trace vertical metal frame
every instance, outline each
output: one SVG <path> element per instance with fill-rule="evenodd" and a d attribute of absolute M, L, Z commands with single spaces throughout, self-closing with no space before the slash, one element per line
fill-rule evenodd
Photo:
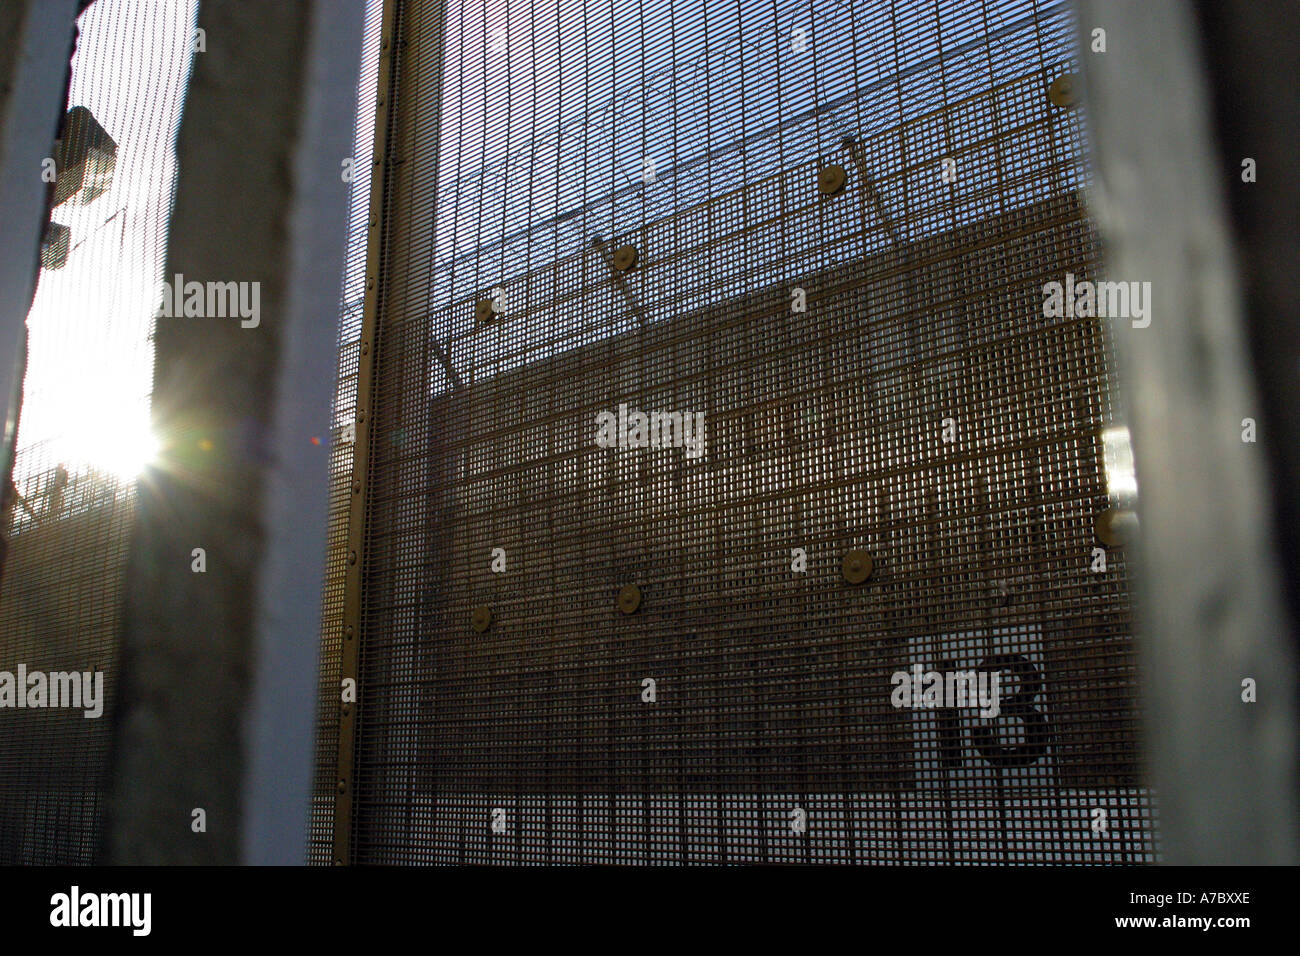
<path fill-rule="evenodd" d="M 390 155 L 389 150 L 392 110 L 392 94 L 398 62 L 396 28 L 400 0 L 384 0 L 382 19 L 368 222 L 365 292 L 357 384 L 354 455 L 350 489 L 340 682 L 351 679 L 359 684 L 359 649 L 361 638 L 362 590 L 371 429 L 377 336 L 382 299 L 381 262 L 387 223 L 385 199 Z M 336 866 L 350 864 L 354 786 L 354 758 L 358 708 L 365 702 L 358 696 L 357 704 L 342 703 L 340 693 L 335 805 L 333 823 L 333 860 Z"/>

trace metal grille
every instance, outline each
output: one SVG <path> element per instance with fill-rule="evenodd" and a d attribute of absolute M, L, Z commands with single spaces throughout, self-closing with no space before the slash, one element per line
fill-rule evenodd
<path fill-rule="evenodd" d="M 1112 395 L 1112 357 L 1101 320 L 1044 316 L 1045 283 L 1094 277 L 1099 253 L 1083 212 L 1082 130 L 1065 81 L 1076 67 L 1064 4 L 830 1 L 409 3 L 388 5 L 394 59 L 382 61 L 376 161 L 382 200 L 365 326 L 344 345 L 366 345 L 352 529 L 359 541 L 355 733 L 321 802 L 339 792 L 336 841 L 354 862 L 1142 862 L 1156 859 L 1153 803 L 1138 767 L 1137 696 L 1124 553 L 1095 539 L 1096 519 L 1135 491 Z M 900 706 L 898 676 L 916 669 L 1002 680 L 999 717 L 968 706 Z M 602 447 L 599 428 L 639 412 L 704 418 L 689 442 L 675 423 L 665 447 Z M 855 552 L 871 556 L 870 577 L 851 582 Z M 343 613 L 325 639 L 336 647 Z"/>
<path fill-rule="evenodd" d="M 7 542 L 0 607 L 0 682 L 12 680 L 0 692 L 0 861 L 9 864 L 90 863 L 99 840 L 111 717 L 116 693 L 121 586 L 135 506 L 135 478 L 152 453 L 149 413 L 153 351 L 150 340 L 175 177 L 172 152 L 190 61 L 195 3 L 98 0 L 81 15 L 61 141 L 51 144 L 47 182 L 53 212 L 42 250 L 38 288 L 28 319 L 28 353 L 13 479 L 2 519 Z M 77 706 L 66 682 L 55 701 L 55 674 L 97 673 L 103 688 L 96 707 Z"/>

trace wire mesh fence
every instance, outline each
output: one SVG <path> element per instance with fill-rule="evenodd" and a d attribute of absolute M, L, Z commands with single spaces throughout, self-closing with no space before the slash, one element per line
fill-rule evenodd
<path fill-rule="evenodd" d="M 356 177 L 340 318 L 316 790 L 308 843 L 314 862 L 335 860 L 341 826 L 351 862 L 1146 862 L 1158 859 L 1154 802 L 1140 771 L 1137 691 L 1125 552 L 1104 519 L 1136 495 L 1104 323 L 1084 310 L 1044 308 L 1052 282 L 1071 290 L 1098 278 L 1099 252 L 1080 200 L 1089 180 L 1070 80 L 1077 64 L 1063 3 L 711 2 L 390 2 L 389 36 L 378 0 L 368 6 L 354 158 L 365 171 L 378 121 L 379 208 L 364 174 Z M 53 212 L 32 312 L 15 478 L 5 494 L 0 644 L 0 860 L 35 863 L 89 862 L 99 837 L 123 573 L 139 471 L 150 456 L 151 341 L 175 174 L 171 152 L 195 40 L 195 3 L 98 0 L 81 17 L 66 114 L 46 178 Z M 340 723 L 338 686 L 358 678 L 356 725 Z"/>
<path fill-rule="evenodd" d="M 346 314 L 337 427 L 356 437 L 364 472 L 338 463 L 322 677 L 322 741 L 311 858 L 337 859 L 337 835 L 327 824 L 341 782 L 350 862 L 1148 862 L 1157 859 L 1154 801 L 1140 773 L 1137 690 L 1124 551 L 1105 518 L 1136 493 L 1102 320 L 1044 307 L 1049 286 L 1096 280 L 1100 253 L 1084 213 L 1083 128 L 1072 97 L 1073 27 L 1063 3 L 695 2 L 409 2 L 392 4 L 392 61 L 378 56 L 381 208 L 359 213 L 355 235 L 383 219 L 375 279 L 367 325 Z M 354 752 L 334 767 L 340 676 L 358 678 Z M 354 616 L 344 610 L 349 520 L 364 530 Z M 359 640 L 356 673 L 346 672 L 338 647 Z M 374 384 L 353 401 L 361 367 Z"/>
<path fill-rule="evenodd" d="M 41 171 L 53 211 L 42 248 L 38 288 L 28 319 L 26 368 L 12 483 L 6 491 L 1 531 L 6 538 L 0 606 L 0 861 L 7 863 L 88 863 L 94 857 L 101 825 L 110 720 L 116 693 L 122 579 L 134 511 L 136 478 L 155 452 L 149 420 L 153 367 L 152 332 L 175 178 L 172 149 L 187 82 L 197 4 L 170 0 L 99 0 L 83 10 L 71 66 L 66 115 Z"/>

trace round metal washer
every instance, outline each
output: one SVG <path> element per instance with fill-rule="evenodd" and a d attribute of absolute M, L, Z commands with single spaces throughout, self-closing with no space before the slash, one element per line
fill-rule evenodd
<path fill-rule="evenodd" d="M 476 632 L 481 633 L 487 630 L 492 622 L 492 612 L 490 608 L 486 606 L 481 606 L 474 609 L 471 615 L 471 625 Z"/>
<path fill-rule="evenodd" d="M 612 262 L 614 269 L 620 272 L 626 272 L 633 268 L 636 264 L 638 260 L 638 252 L 635 246 L 629 245 L 624 245 L 614 252 Z"/>
<path fill-rule="evenodd" d="M 845 580 L 851 584 L 860 584 L 867 580 L 874 571 L 874 562 L 872 556 L 864 550 L 852 550 L 845 554 L 842 563 L 842 573 Z"/>
<path fill-rule="evenodd" d="M 1075 74 L 1066 73 L 1055 78 L 1049 86 L 1048 91 L 1049 101 L 1060 109 L 1072 108 L 1077 102 L 1076 93 L 1077 78 Z"/>
<path fill-rule="evenodd" d="M 841 166 L 832 164 L 822 168 L 818 174 L 818 188 L 823 195 L 828 196 L 837 194 L 843 190 L 847 181 L 847 175 L 845 169 Z"/>
<path fill-rule="evenodd" d="M 620 591 L 617 600 L 618 609 L 624 614 L 631 614 L 636 612 L 641 603 L 642 595 L 638 586 L 634 584 L 627 584 Z"/>

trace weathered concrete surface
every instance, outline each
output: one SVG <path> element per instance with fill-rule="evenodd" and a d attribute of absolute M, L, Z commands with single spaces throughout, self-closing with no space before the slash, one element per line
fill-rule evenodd
<path fill-rule="evenodd" d="M 360 35 L 360 3 L 204 1 L 199 12 L 207 49 L 196 56 L 177 147 L 179 179 L 166 274 L 198 282 L 260 282 L 260 322 L 244 328 L 239 318 L 159 318 L 152 417 L 167 452 L 141 484 L 139 519 L 128 568 L 120 700 L 114 730 L 114 763 L 104 859 L 124 864 L 301 862 L 305 831 L 326 494 L 325 444 L 311 445 L 311 436 L 328 436 L 328 408 L 334 372 L 334 324 L 344 241 L 346 188 L 337 175 L 350 138 Z M 206 549 L 207 573 L 191 572 L 191 549 Z M 207 832 L 191 832 L 192 810 L 206 811 Z"/>
<path fill-rule="evenodd" d="M 1236 249 L 1224 200 L 1225 182 L 1214 152 L 1212 118 L 1196 26 L 1189 4 L 1080 0 L 1078 7 L 1086 106 L 1099 179 L 1093 209 L 1106 245 L 1108 278 L 1152 282 L 1153 310 L 1150 328 L 1115 322 L 1140 486 L 1137 604 L 1152 771 L 1158 799 L 1164 861 L 1179 864 L 1279 864 L 1296 862 L 1295 669 L 1289 623 L 1281 601 L 1267 458 L 1258 444 L 1243 443 L 1241 420 L 1262 407 L 1248 355 Z M 1105 28 L 1109 47 L 1104 54 L 1089 53 L 1091 30 Z M 1258 703 L 1242 702 L 1242 679 L 1258 681 Z"/>

